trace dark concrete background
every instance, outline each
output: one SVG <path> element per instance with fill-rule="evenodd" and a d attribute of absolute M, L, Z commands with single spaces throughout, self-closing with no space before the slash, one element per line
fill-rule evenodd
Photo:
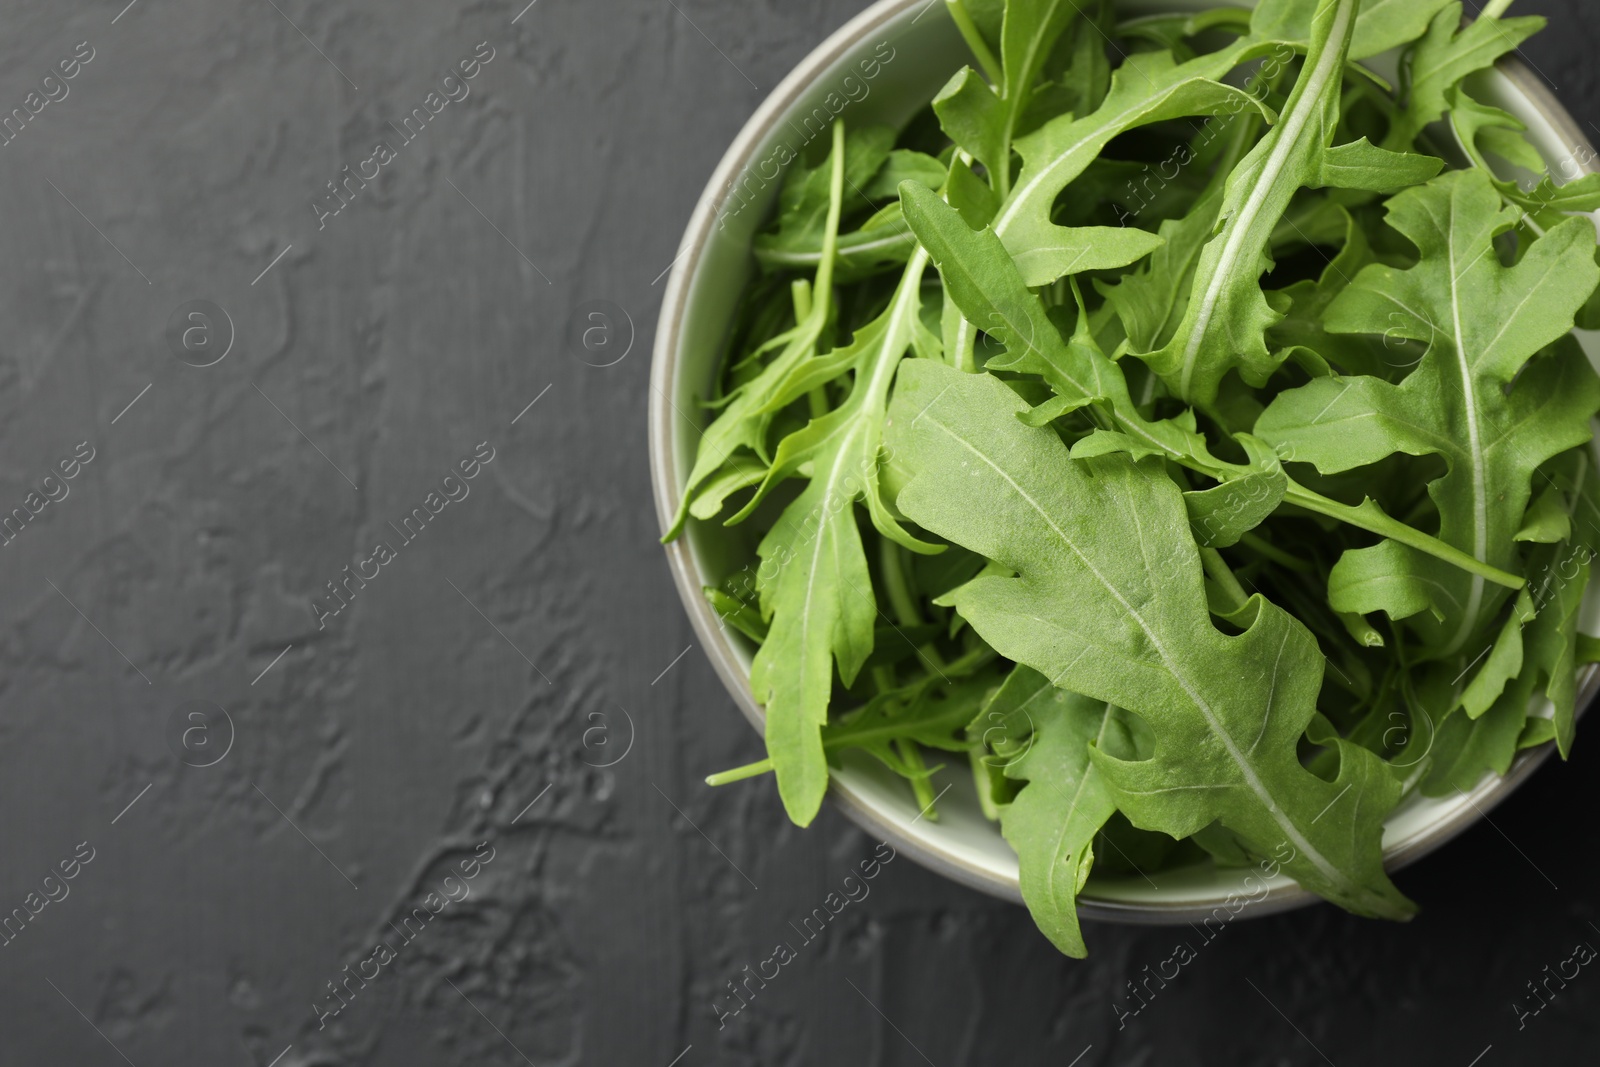
<path fill-rule="evenodd" d="M 704 788 L 703 774 L 755 757 L 759 747 L 696 648 L 659 553 L 644 450 L 648 350 L 664 270 L 707 174 L 762 95 L 861 0 L 512 0 L 455 4 L 217 0 L 4 0 L 0 110 L 7 113 L 84 40 L 95 56 L 1 153 L 0 513 L 21 505 L 82 442 L 95 456 L 0 553 L 0 911 L 40 909 L 0 950 L 0 1066 L 33 1065 L 774 1065 L 1592 1064 L 1600 979 L 1586 969 L 1520 1029 L 1512 1001 L 1600 931 L 1596 746 L 1541 774 L 1483 825 L 1398 879 L 1426 911 L 1405 928 L 1355 920 L 1326 907 L 1231 926 L 1121 1030 L 1113 1004 L 1126 982 L 1169 957 L 1184 931 L 1092 927 L 1088 963 L 1058 958 L 1019 910 L 953 886 L 901 860 L 720 1033 L 710 1002 L 822 900 L 872 844 L 830 810 L 806 833 L 788 827 L 768 787 Z M 451 104 L 322 230 L 312 203 L 482 42 L 495 50 L 464 101 Z M 1596 116 L 1596 19 L 1579 0 L 1527 0 L 1555 24 L 1529 53 L 1582 120 Z M 612 367 L 562 340 L 575 309 L 598 299 L 622 309 L 638 336 Z M 390 530 L 483 442 L 495 457 L 410 545 Z M 209 352 L 233 348 L 209 368 L 179 362 L 163 335 L 176 310 L 193 300 L 215 301 Z M 320 630 L 308 604 L 382 539 L 398 553 Z M 396 956 L 340 1008 L 328 985 L 360 967 L 385 936 Z M 392 925 L 434 891 L 467 887 L 407 943 Z M 444 879 L 484 841 L 493 857 L 468 884 Z"/>

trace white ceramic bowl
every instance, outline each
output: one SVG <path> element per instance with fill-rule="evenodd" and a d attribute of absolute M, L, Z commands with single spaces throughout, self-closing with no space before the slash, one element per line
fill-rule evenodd
<path fill-rule="evenodd" d="M 663 530 L 676 512 L 703 421 L 696 402 L 707 394 L 722 360 L 739 294 L 754 270 L 751 239 L 766 221 L 778 189 L 776 162 L 826 127 L 820 118 L 805 122 L 815 109 L 841 106 L 846 122 L 899 124 L 928 102 L 954 71 L 970 62 L 966 47 L 939 0 L 881 0 L 839 30 L 802 61 L 759 107 L 723 157 L 691 218 L 664 299 L 655 345 L 650 412 L 652 480 Z M 959 761 L 942 772 L 940 822 L 921 820 L 907 784 L 871 759 L 858 754 L 833 775 L 831 797 L 855 823 L 937 873 L 1002 898 L 1019 901 L 1017 859 L 993 823 L 981 814 L 969 772 Z M 1201 921 L 1233 893 L 1261 898 L 1240 914 L 1265 915 L 1317 900 L 1281 874 L 1260 894 L 1257 870 L 1222 870 L 1207 865 L 1142 877 L 1092 876 L 1078 902 L 1084 918 L 1154 924 Z M 670 566 L 703 648 L 750 723 L 760 730 L 763 716 L 747 685 L 752 646 L 720 623 L 701 591 L 755 557 L 749 532 L 692 522 L 685 536 L 666 548 Z M 1445 799 L 1409 798 L 1387 821 L 1384 837 L 1385 862 L 1391 871 L 1414 861 L 1455 836 L 1516 788 L 1551 752 L 1548 746 L 1522 753 L 1504 778 L 1486 777 L 1472 792 Z M 1595 159 L 1578 125 L 1526 65 L 1511 60 L 1488 78 L 1479 95 L 1519 117 L 1548 162 Z M 1130 0 L 1121 6 L 1130 14 L 1207 8 L 1216 0 Z M 1600 688 L 1600 672 L 1591 667 L 1581 680 L 1580 710 Z M 1600 623 L 1600 597 L 1593 586 L 1585 606 L 1586 630 Z M 1584 345 L 1599 366 L 1600 347 L 1586 336 Z"/>

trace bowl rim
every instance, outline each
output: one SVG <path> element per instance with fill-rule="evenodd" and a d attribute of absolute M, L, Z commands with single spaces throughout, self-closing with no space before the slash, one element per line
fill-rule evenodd
<path fill-rule="evenodd" d="M 721 158 L 693 208 L 664 293 L 652 353 L 648 422 L 650 476 L 660 529 L 665 535 L 678 509 L 682 494 L 674 453 L 674 417 L 694 426 L 672 398 L 682 363 L 683 328 L 691 289 L 733 181 L 751 165 L 768 134 L 822 74 L 858 47 L 877 30 L 914 8 L 931 6 L 937 0 L 879 0 L 825 38 L 792 69 L 754 111 Z M 1001 899 L 1023 904 L 1018 881 L 905 833 L 897 823 L 837 775 L 830 775 L 828 795 L 855 825 L 936 874 Z M 758 735 L 764 729 L 764 713 L 750 692 L 748 674 L 731 639 L 702 593 L 705 575 L 685 536 L 664 545 L 673 578 L 694 630 L 717 675 Z M 1469 803 L 1441 816 L 1404 842 L 1383 849 L 1384 868 L 1392 873 L 1422 858 L 1470 828 L 1521 785 L 1554 752 L 1554 741 L 1518 753 L 1506 775 L 1485 778 L 1465 796 Z M 1210 900 L 1124 902 L 1080 896 L 1077 907 L 1081 919 L 1144 925 L 1172 925 L 1203 920 L 1224 904 L 1225 895 Z M 1528 100 L 1574 152 L 1586 148 L 1585 173 L 1600 173 L 1594 150 L 1581 127 L 1529 65 L 1513 55 L 1499 61 L 1496 69 Z M 1321 897 L 1292 883 L 1274 886 L 1241 914 L 1262 916 L 1318 903 Z M 1600 666 L 1588 668 L 1576 697 L 1579 715 L 1600 691 Z"/>

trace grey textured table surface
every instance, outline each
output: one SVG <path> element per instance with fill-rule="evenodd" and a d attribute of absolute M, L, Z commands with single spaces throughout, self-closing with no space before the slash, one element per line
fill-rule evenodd
<path fill-rule="evenodd" d="M 1405 928 L 1355 920 L 1326 907 L 1231 926 L 1139 1011 L 1119 1020 L 1124 990 L 1193 933 L 1094 926 L 1088 963 L 1062 960 L 1019 910 L 946 883 L 902 859 L 720 1031 L 711 1005 L 872 847 L 833 811 L 801 834 L 760 785 L 708 791 L 703 774 L 754 757 L 759 747 L 696 648 L 656 544 L 643 430 L 650 335 L 666 268 L 693 202 L 722 150 L 768 89 L 860 0 L 550 0 L 470 3 L 147 0 L 5 0 L 0 48 L 0 113 L 21 106 L 62 59 L 77 72 L 0 152 L 4 338 L 0 338 L 0 508 L 43 506 L 0 556 L 0 914 L 26 909 L 0 947 L 0 1065 L 752 1065 L 1565 1064 L 1595 1063 L 1600 978 L 1584 970 L 1520 1025 L 1513 1003 L 1600 931 L 1594 738 L 1567 767 L 1551 765 L 1484 824 L 1398 879 L 1426 911 Z M 1581 0 L 1526 0 L 1554 24 L 1528 53 L 1583 121 L 1600 113 L 1593 64 L 1600 22 Z M 562 339 L 575 308 L 607 299 L 630 315 L 638 334 L 626 359 L 598 368 Z M 346 168 L 381 172 L 334 215 L 327 188 Z M 446 89 L 455 94 L 409 142 L 389 126 Z M 343 608 L 327 591 L 349 566 L 369 576 Z M 201 322 L 187 362 L 174 358 L 168 336 Z M 477 50 L 476 77 L 453 89 L 442 79 Z M 420 506 L 430 521 L 415 535 L 397 529 Z M 191 321 L 198 299 L 226 309 Z M 64 459 L 75 478 L 44 482 Z M 399 147 L 369 165 L 379 138 Z M 463 460 L 476 478 L 444 482 Z"/>

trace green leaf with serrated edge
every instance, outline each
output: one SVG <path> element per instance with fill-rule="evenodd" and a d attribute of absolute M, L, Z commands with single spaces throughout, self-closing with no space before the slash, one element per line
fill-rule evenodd
<path fill-rule="evenodd" d="M 1178 65 L 1165 53 L 1137 53 L 1113 74 L 1110 92 L 1096 111 L 1084 116 L 1062 115 L 1017 141 L 1016 147 L 1024 162 L 1008 201 L 996 221 L 996 230 L 1012 249 L 1013 232 L 1024 226 L 1049 224 L 1055 198 L 1095 160 L 1110 141 L 1124 132 L 1165 120 L 1238 113 L 1250 107 L 1271 118 L 1271 112 L 1249 93 L 1216 80 L 1244 61 L 1271 50 L 1260 42 L 1242 42 Z"/>
<path fill-rule="evenodd" d="M 829 227 L 827 222 L 831 205 L 832 155 L 815 167 L 790 166 L 780 190 L 774 237 L 784 244 L 820 241 Z M 843 210 L 852 212 L 869 207 L 858 191 L 869 182 L 889 158 L 895 135 L 893 130 L 881 125 L 847 129 L 845 137 L 843 187 Z"/>
<path fill-rule="evenodd" d="M 1054 119 L 1015 143 L 1024 163 L 1009 196 L 992 223 L 1009 252 L 1020 257 L 1036 249 L 1070 245 L 1074 239 L 1051 220 L 1056 197 L 1094 161 L 1113 138 L 1132 129 L 1169 119 L 1235 114 L 1248 107 L 1270 115 L 1263 105 L 1248 93 L 1215 80 L 1253 53 L 1250 46 L 1242 44 L 1178 65 L 1165 53 L 1134 54 L 1113 76 L 1111 91 L 1097 110 L 1082 118 L 1066 115 Z"/>
<path fill-rule="evenodd" d="M 1271 42 L 1245 41 L 1179 65 L 1165 52 L 1135 53 L 1114 73 L 1108 92 L 1093 111 L 1079 119 L 1070 114 L 1056 117 L 1015 143 L 1024 165 L 993 220 L 993 228 L 1014 254 L 1036 247 L 1066 247 L 1073 241 L 1051 220 L 1057 195 L 1093 162 L 1114 137 L 1141 126 L 1165 120 L 1200 115 L 1238 114 L 1249 107 L 1270 117 L 1270 111 L 1250 94 L 1217 81 L 1236 66 L 1273 49 Z M 946 346 L 957 366 L 970 367 L 974 325 L 958 318 L 946 326 Z M 976 226 L 991 221 L 968 218 Z"/>
<path fill-rule="evenodd" d="M 1211 164 L 1213 175 L 1184 215 L 1162 221 L 1158 231 L 1164 242 L 1146 261 L 1111 285 L 1096 279 L 1095 286 L 1105 298 L 1103 314 L 1118 316 L 1129 351 L 1151 351 L 1167 343 L 1185 314 L 1195 271 L 1203 251 L 1214 232 L 1229 175 L 1252 146 L 1263 124 L 1263 114 L 1255 109 L 1245 109 L 1236 114 L 1210 117 L 1188 144 L 1174 151 L 1172 162 L 1181 171 L 1193 164 Z M 1283 75 L 1294 52 L 1285 46 L 1266 59 L 1253 84 L 1266 91 Z M 1142 201 L 1131 215 L 1124 206 L 1118 208 L 1120 221 L 1127 223 L 1146 208 Z M 1155 377 L 1149 374 L 1141 402 L 1148 402 Z"/>
<path fill-rule="evenodd" d="M 1570 754 L 1576 717 L 1577 667 L 1588 658 L 1580 655 L 1579 621 L 1595 555 L 1600 554 L 1600 475 L 1591 449 L 1586 446 L 1562 458 L 1555 466 L 1555 476 L 1566 490 L 1573 521 L 1573 539 L 1545 550 L 1550 554 L 1529 585 L 1539 614 L 1526 633 L 1527 658 L 1544 677 L 1546 695 L 1554 707 L 1553 719 L 1558 747 L 1564 758 Z"/>
<path fill-rule="evenodd" d="M 1287 489 L 1287 479 L 1280 468 L 1252 473 L 1208 490 L 1183 493 L 1191 530 L 1198 544 L 1204 547 L 1222 548 L 1237 544 L 1243 535 L 1258 526 L 1278 508 Z"/>
<path fill-rule="evenodd" d="M 1319 278 L 1295 283 L 1277 292 L 1290 299 L 1290 310 L 1268 333 L 1268 342 L 1300 363 L 1299 353 L 1311 353 L 1328 362 L 1335 373 L 1366 374 L 1391 378 L 1398 369 L 1411 363 L 1411 357 L 1367 336 L 1330 335 L 1323 326 L 1327 307 L 1360 271 L 1376 259 L 1364 229 L 1344 206 L 1332 201 L 1322 201 L 1313 214 L 1313 224 L 1330 226 L 1336 223 L 1343 232 L 1338 249 Z"/>
<path fill-rule="evenodd" d="M 995 686 L 996 679 L 991 672 L 972 676 L 943 679 L 933 673 L 905 686 L 875 696 L 862 707 L 828 724 L 823 731 L 824 749 L 831 754 L 853 749 L 865 750 L 898 773 L 909 776 L 907 767 L 892 747 L 895 742 L 912 741 L 927 747 L 952 752 L 964 751 L 968 744 L 963 733 Z"/>
<path fill-rule="evenodd" d="M 1125 708 L 1142 718 L 1157 738 L 1157 752 L 1148 762 L 1128 762 L 1093 750 L 1092 759 L 1133 824 L 1182 838 L 1219 819 L 1265 855 L 1284 845 L 1293 852 L 1283 868 L 1306 887 L 1360 914 L 1405 918 L 1414 908 L 1387 880 L 1381 861 L 1382 819 L 1399 799 L 1399 784 L 1374 754 L 1340 741 L 1339 777 L 1328 783 L 1302 767 L 1295 750 L 1313 713 L 1324 663 L 1311 634 L 1288 614 L 1258 596 L 1255 623 L 1236 638 L 1215 629 L 1206 607 L 1200 563 L 1178 487 L 1157 467 L 1140 467 L 1121 455 L 1074 463 L 1052 430 L 1025 427 L 1013 416 L 1026 405 L 999 380 L 920 361 L 903 366 L 891 412 L 890 440 L 914 473 L 897 501 L 901 510 L 924 528 L 1016 570 L 1016 578 L 979 578 L 954 593 L 957 609 L 998 653 L 1042 672 L 1063 688 Z"/>
<path fill-rule="evenodd" d="M 920 323 L 918 309 L 920 281 L 928 259 L 920 249 L 913 256 L 887 309 L 845 346 L 855 378 L 845 402 L 784 439 L 776 449 L 770 473 L 740 517 L 750 512 L 776 483 L 809 467 L 809 482 L 761 541 L 758 579 L 764 615 L 771 619 L 768 636 L 751 663 L 751 688 L 756 700 L 765 706 L 767 745 L 787 812 L 795 823 L 807 826 L 817 812 L 828 782 L 820 731 L 827 718 L 836 661 L 840 678 L 849 686 L 872 650 L 877 606 L 856 520 L 855 501 L 864 501 L 872 521 L 882 535 L 917 551 L 937 551 L 907 534 L 886 508 L 878 483 L 883 449 L 883 422 L 890 385 Z"/>
<path fill-rule="evenodd" d="M 1131 351 L 1148 351 L 1160 346 L 1176 329 L 1186 307 L 1192 276 L 1206 243 L 1214 229 L 1217 211 L 1221 203 L 1221 186 L 1201 197 L 1186 216 L 1161 222 L 1158 233 L 1164 243 L 1154 250 L 1148 262 L 1123 275 L 1114 285 L 1096 280 L 1096 287 L 1119 319 Z"/>
<path fill-rule="evenodd" d="M 1464 606 L 1453 589 L 1430 572 L 1423 556 L 1407 546 L 1391 541 L 1384 541 L 1371 547 L 1346 550 L 1330 572 L 1328 582 L 1329 604 L 1336 612 L 1363 615 L 1384 612 L 1396 621 L 1413 617 L 1425 611 L 1440 620 L 1458 615 Z"/>
<path fill-rule="evenodd" d="M 1600 486 L 1589 445 L 1556 458 L 1540 475 L 1562 491 L 1573 514 L 1574 540 L 1561 544 L 1538 545 L 1530 552 L 1528 596 L 1535 616 L 1520 627 L 1523 667 L 1479 718 L 1440 712 L 1462 704 L 1460 689 L 1467 672 L 1445 664 L 1435 665 L 1427 712 L 1436 725 L 1437 741 L 1430 748 L 1422 791 L 1429 795 L 1448 795 L 1457 789 L 1469 790 L 1487 774 L 1505 774 L 1518 750 L 1538 740 L 1554 739 L 1564 757 L 1570 750 L 1574 728 L 1577 666 L 1582 660 L 1577 624 L 1593 561 L 1600 540 Z M 1530 719 L 1531 702 L 1541 687 L 1551 704 L 1551 719 Z"/>
<path fill-rule="evenodd" d="M 881 205 L 885 208 L 896 198 L 900 183 L 907 180 L 915 181 L 932 189 L 939 189 L 946 178 L 948 167 L 932 156 L 919 151 L 897 148 L 891 151 L 883 166 L 862 189 L 862 196 L 876 208 Z"/>
<path fill-rule="evenodd" d="M 1448 93 L 1469 75 L 1490 67 L 1546 24 L 1542 17 L 1481 18 L 1462 26 L 1463 5 L 1457 0 L 1440 9 L 1431 21 L 1425 35 L 1412 48 L 1405 68 L 1406 104 L 1398 111 L 1383 146 L 1394 149 L 1407 149 L 1428 125 L 1442 118 L 1449 105 Z"/>
<path fill-rule="evenodd" d="M 1533 473 L 1543 462 L 1590 439 L 1590 419 L 1600 407 L 1600 382 L 1575 344 L 1562 344 L 1535 360 L 1533 355 L 1569 334 L 1575 313 L 1600 280 L 1594 257 L 1594 228 L 1587 220 L 1571 219 L 1533 243 L 1516 267 L 1502 266 L 1492 240 L 1517 221 L 1480 171 L 1449 173 L 1389 200 L 1389 224 L 1413 242 L 1421 257 L 1412 269 L 1370 265 L 1330 305 L 1324 323 L 1329 332 L 1377 334 L 1413 340 L 1429 346 L 1416 368 L 1398 385 L 1372 377 L 1320 379 L 1279 394 L 1257 422 L 1255 434 L 1328 475 L 1369 465 L 1397 452 L 1444 457 L 1449 471 L 1428 486 L 1440 514 L 1440 538 L 1496 568 L 1517 569 L 1516 533 L 1529 502 Z M 1419 627 L 1433 656 L 1453 656 L 1467 648 L 1499 605 L 1499 595 L 1478 576 L 1440 566 L 1416 553 L 1393 553 L 1398 575 L 1432 589 L 1428 599 L 1448 616 L 1443 623 Z M 1391 614 L 1416 611 L 1414 596 L 1395 602 Z"/>
<path fill-rule="evenodd" d="M 1600 211 L 1600 174 L 1586 173 L 1575 154 L 1550 165 L 1524 135 L 1527 126 L 1507 112 L 1476 101 L 1460 86 L 1447 94 L 1448 116 L 1457 143 L 1478 168 L 1490 176 L 1503 197 L 1551 225 L 1560 221 L 1560 213 Z M 1538 177 L 1530 189 L 1515 180 L 1500 177 L 1485 154 L 1489 152 Z M 1557 169 L 1562 183 L 1557 185 Z"/>
<path fill-rule="evenodd" d="M 1330 165 L 1328 153 L 1339 122 L 1342 74 L 1359 0 L 1323 0 L 1316 13 L 1308 56 L 1279 120 L 1229 176 L 1220 216 L 1224 224 L 1203 250 L 1183 318 L 1171 339 L 1158 350 L 1132 353 L 1145 361 L 1178 397 L 1204 406 L 1214 402 L 1223 377 L 1235 369 L 1247 384 L 1261 386 L 1279 365 L 1281 353 L 1272 353 L 1265 341 L 1266 332 L 1284 317 L 1270 306 L 1259 280 L 1272 263 L 1269 250 L 1273 232 L 1299 189 L 1339 180 L 1341 170 Z M 1344 177 L 1368 179 L 1371 169 L 1359 161 L 1378 151 L 1358 142 L 1332 158 L 1355 165 L 1344 167 Z"/>
<path fill-rule="evenodd" d="M 1000 107 L 997 124 L 1001 151 L 994 161 L 995 188 L 1002 197 L 1010 190 L 1011 147 L 1020 122 L 1043 68 L 1055 45 L 1074 17 L 1083 18 L 1082 12 L 1076 0 L 1010 0 L 1006 5 L 1001 37 L 1001 82 L 999 86 Z"/>
<path fill-rule="evenodd" d="M 1499 178 L 1487 161 L 1485 153 L 1492 152 L 1506 162 L 1535 174 L 1545 171 L 1546 164 L 1542 155 L 1524 135 L 1527 125 L 1510 113 L 1479 101 L 1472 97 L 1462 85 L 1447 91 L 1447 116 L 1458 146 L 1479 168 L 1490 172 L 1499 184 Z"/>
<path fill-rule="evenodd" d="M 763 463 L 768 455 L 768 435 L 775 413 L 805 392 L 793 392 L 792 378 L 804 362 L 814 357 L 824 330 L 832 314 L 834 251 L 842 208 L 847 156 L 847 141 L 842 122 L 833 127 L 833 147 L 829 159 L 829 203 L 824 231 L 827 235 L 811 290 L 813 297 L 809 312 L 790 330 L 763 344 L 757 352 L 773 351 L 777 353 L 758 375 L 731 392 L 722 411 L 703 433 L 693 464 L 684 485 L 681 506 L 663 540 L 671 541 L 678 537 L 704 484 L 726 466 L 748 467 L 751 454 Z M 797 204 L 804 199 L 798 192 L 792 196 Z"/>
<path fill-rule="evenodd" d="M 755 700 L 765 706 L 765 742 L 777 774 L 780 793 L 792 821 L 808 826 L 826 790 L 827 773 L 820 735 L 832 694 L 834 662 L 847 683 L 871 653 L 877 611 L 853 506 L 832 507 L 829 492 L 843 476 L 843 448 L 831 455 L 838 465 L 820 469 L 805 491 L 792 502 L 760 544 L 761 573 L 773 575 L 761 588 L 763 606 L 771 621 L 768 636 L 752 662 L 751 687 Z"/>
<path fill-rule="evenodd" d="M 767 468 L 756 461 L 755 456 L 749 456 L 743 461 L 728 464 L 702 484 L 688 511 L 692 516 L 703 521 L 710 521 L 720 514 L 725 506 L 728 498 L 736 493 L 761 483 L 766 478 Z"/>
<path fill-rule="evenodd" d="M 1060 396 L 1105 399 L 1104 412 L 1086 408 L 1106 429 L 1126 436 L 1129 448 L 1163 452 L 1175 462 L 1222 482 L 1279 464 L 1270 447 L 1252 450 L 1250 464 L 1233 464 L 1216 459 L 1197 430 L 1193 411 L 1163 421 L 1146 420 L 1130 395 L 1120 367 L 1100 351 L 1081 306 L 1076 330 L 1069 343 L 1060 336 L 1039 298 L 1026 287 L 1016 267 L 991 229 L 974 232 L 957 212 L 928 191 L 910 183 L 902 186 L 902 204 L 908 222 L 940 271 L 949 303 L 1007 348 L 1003 358 L 990 359 L 988 366 L 996 370 L 1040 374 Z M 1328 499 L 1290 481 L 1285 500 L 1304 508 L 1397 540 L 1484 575 L 1498 584 L 1520 589 L 1522 579 L 1483 566 L 1464 553 L 1395 521 L 1369 499 L 1354 507 Z M 1245 435 L 1234 437 L 1249 452 L 1255 447 Z"/>
<path fill-rule="evenodd" d="M 1361 6 L 1349 52 L 1352 60 L 1367 59 L 1410 43 L 1423 35 L 1433 17 L 1451 0 L 1366 0 Z M 1251 22 L 1252 31 L 1258 36 L 1289 41 L 1303 41 L 1310 38 L 1314 5 L 1304 0 L 1263 0 L 1256 5 Z"/>
<path fill-rule="evenodd" d="M 974 322 L 1006 348 L 1005 357 L 990 360 L 990 367 L 1023 373 L 1041 373 L 1061 397 L 1086 401 L 1104 398 L 1114 425 L 1160 451 L 1178 455 L 1204 454 L 1205 443 L 1189 424 L 1147 422 L 1136 412 L 1119 367 L 1079 336 L 1072 345 L 1062 339 L 1037 296 L 1028 290 L 1014 263 L 991 229 L 975 233 L 957 213 L 934 196 L 912 186 L 903 186 L 902 199 L 907 219 L 941 273 L 947 295 L 969 321 Z"/>
<path fill-rule="evenodd" d="M 1093 861 L 1093 840 L 1117 806 L 1089 751 L 1097 746 L 1123 757 L 1133 754 L 1111 706 L 1051 686 L 1048 678 L 1026 667 L 1018 667 L 1001 689 L 1046 690 L 1026 703 L 1031 729 L 1025 749 L 1003 766 L 1006 778 L 1027 782 L 1002 813 L 1002 834 L 1018 855 L 1020 891 L 1039 929 L 1066 955 L 1081 959 L 1087 955 L 1076 912 L 1076 898 L 1088 877 Z"/>

